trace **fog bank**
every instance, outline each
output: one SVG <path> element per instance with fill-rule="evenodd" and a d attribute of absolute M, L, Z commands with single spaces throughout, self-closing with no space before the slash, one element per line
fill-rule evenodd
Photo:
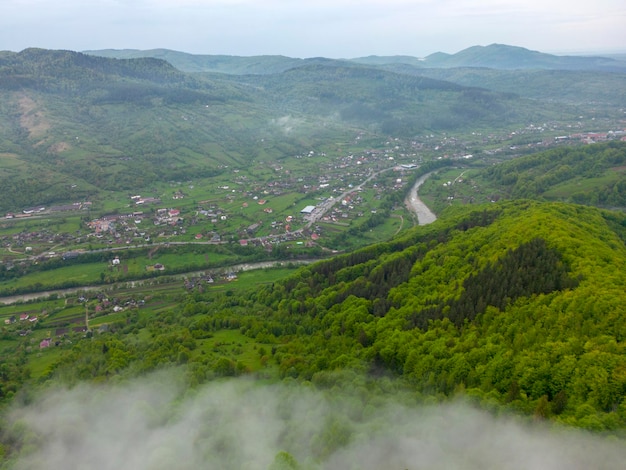
<path fill-rule="evenodd" d="M 179 374 L 170 372 L 157 374 L 122 385 L 86 386 L 46 392 L 33 403 L 10 413 L 8 428 L 21 436 L 25 444 L 21 454 L 10 468 L 21 469 L 37 468 L 79 470 L 242 469 L 295 468 L 318 469 L 512 469 L 620 469 L 626 459 L 626 447 L 623 441 L 609 440 L 580 432 L 549 429 L 545 426 L 531 426 L 512 419 L 500 419 L 461 403 L 410 408 L 397 404 L 392 396 L 369 396 L 361 389 L 357 392 L 323 392 L 307 386 L 292 384 L 262 385 L 249 380 L 215 382 L 193 391 L 183 391 Z M 288 452 L 300 466 L 277 465 L 276 456 L 281 452 Z"/>

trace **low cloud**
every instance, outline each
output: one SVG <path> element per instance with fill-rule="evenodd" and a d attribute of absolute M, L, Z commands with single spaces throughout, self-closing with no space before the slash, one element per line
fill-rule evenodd
<path fill-rule="evenodd" d="M 287 115 L 273 120 L 272 119 L 271 123 L 279 128 L 283 133 L 288 134 L 292 132 L 295 128 L 299 128 L 304 122 L 302 119 L 296 118 L 290 115 Z"/>
<path fill-rule="evenodd" d="M 622 441 L 606 439 L 585 433 L 526 424 L 512 418 L 498 418 L 462 403 L 414 407 L 401 405 L 391 396 L 372 395 L 359 388 L 350 392 L 334 389 L 331 393 L 300 384 L 263 385 L 250 380 L 215 382 L 190 392 L 175 384 L 183 382 L 181 374 L 168 372 L 117 385 L 82 385 L 69 390 L 49 390 L 29 405 L 13 411 L 8 418 L 10 432 L 20 435 L 24 444 L 21 454 L 10 467 L 18 470 L 31 468 L 98 470 L 221 469 L 269 469 L 280 452 L 288 452 L 303 468 L 320 469 L 497 469 L 619 469 L 626 460 L 626 447 Z"/>

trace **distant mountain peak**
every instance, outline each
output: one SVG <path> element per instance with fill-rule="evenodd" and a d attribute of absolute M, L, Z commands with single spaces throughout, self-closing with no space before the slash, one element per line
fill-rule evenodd
<path fill-rule="evenodd" d="M 436 53 L 427 56 L 424 62 L 424 66 L 441 68 L 464 67 L 480 67 L 509 70 L 514 69 L 540 69 L 563 70 L 583 70 L 626 71 L 626 64 L 610 58 L 600 57 L 568 56 L 559 56 L 532 50 L 523 47 L 495 43 L 485 46 L 476 45 L 462 50 L 454 54 Z"/>
<path fill-rule="evenodd" d="M 352 59 L 355 62 L 376 66 L 383 66 L 403 64 L 421 68 L 486 68 L 504 70 L 562 70 L 626 72 L 626 62 L 607 57 L 575 56 L 562 56 L 540 52 L 522 47 L 497 43 L 493 43 L 485 46 L 475 45 L 453 54 L 442 52 L 436 52 L 424 58 L 419 58 L 407 56 L 370 56 Z"/>

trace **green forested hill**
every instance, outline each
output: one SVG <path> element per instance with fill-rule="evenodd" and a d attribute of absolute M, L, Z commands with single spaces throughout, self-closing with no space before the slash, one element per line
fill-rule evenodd
<path fill-rule="evenodd" d="M 427 68 L 398 63 L 380 66 L 389 70 L 407 74 L 429 77 L 434 79 L 445 80 L 465 86 L 481 87 L 504 93 L 511 93 L 528 98 L 544 100 L 557 100 L 572 104 L 588 104 L 592 102 L 605 106 L 620 107 L 626 103 L 626 74 L 597 71 L 565 70 L 504 70 L 474 67 L 436 68 Z"/>
<path fill-rule="evenodd" d="M 558 56 L 530 50 L 525 48 L 501 44 L 491 44 L 487 46 L 473 46 L 453 54 L 438 53 L 432 54 L 425 58 L 424 64 L 428 67 L 485 67 L 501 69 L 541 69 L 564 70 L 598 70 L 623 72 L 626 68 L 624 62 L 610 58 L 602 57 L 567 56 Z"/>
<path fill-rule="evenodd" d="M 369 67 L 320 58 L 301 61 L 304 65 L 278 73 L 261 75 L 185 74 L 159 58 L 116 59 L 92 56 L 75 52 L 27 49 L 19 53 L 6 53 L 0 56 L 0 152 L 0 191 L 9 197 L 0 201 L 0 212 L 36 205 L 68 201 L 67 187 L 74 187 L 73 198 L 88 199 L 102 191 L 152 191 L 151 184 L 214 175 L 226 166 L 245 166 L 262 152 L 264 159 L 283 158 L 315 143 L 351 139 L 355 131 L 411 138 L 426 132 L 466 132 L 484 129 L 503 129 L 519 126 L 531 119 L 574 118 L 580 110 L 558 104 L 530 102 L 513 96 L 428 78 L 390 72 Z M 302 123 L 297 132 L 287 132 L 276 123 L 286 116 Z M 258 142 L 265 142 L 261 151 Z"/>
<path fill-rule="evenodd" d="M 536 118 L 540 115 L 549 120 L 554 110 L 534 102 L 527 102 L 512 95 L 494 92 L 482 88 L 462 86 L 448 81 L 387 71 L 365 66 L 348 66 L 336 61 L 315 62 L 272 75 L 233 77 L 237 80 L 256 86 L 260 86 L 275 103 L 287 109 L 294 109 L 304 113 L 325 116 L 338 116 L 343 121 L 392 135 L 415 136 L 426 130 L 441 132 L 472 129 L 499 128 Z M 567 113 L 567 108 L 561 108 Z"/>
<path fill-rule="evenodd" d="M 216 80 L 198 80 L 177 70 L 165 61 L 157 59 L 112 59 L 90 56 L 74 52 L 28 49 L 17 54 L 5 54 L 0 61 L 0 154 L 2 158 L 0 189 L 5 196 L 0 202 L 0 210 L 14 210 L 32 205 L 67 201 L 69 186 L 75 187 L 71 197 L 78 199 L 92 198 L 101 191 L 142 191 L 153 183 L 214 175 L 225 165 L 243 165 L 258 154 L 254 143 L 261 137 L 271 137 L 275 131 L 270 121 L 278 116 L 237 84 Z M 289 146 L 289 136 L 282 140 Z"/>
<path fill-rule="evenodd" d="M 48 371 L 48 379 L 72 382 L 115 375 L 130 376 L 167 365 L 187 363 L 190 383 L 199 383 L 216 376 L 240 374 L 251 366 L 226 357 L 217 349 L 207 351 L 203 344 L 220 330 L 236 330 L 247 339 L 262 345 L 259 353 L 264 370 L 330 387 L 338 378 L 329 373 L 352 369 L 365 374 L 398 376 L 415 391 L 442 399 L 458 395 L 472 397 L 487 407 L 504 408 L 589 429 L 618 431 L 626 426 L 626 320 L 624 316 L 626 275 L 625 216 L 577 205 L 520 201 L 488 206 L 472 211 L 458 209 L 433 225 L 415 230 L 407 236 L 302 268 L 295 276 L 249 294 L 220 296 L 197 292 L 188 295 L 178 307 L 148 318 L 129 317 L 128 325 L 77 344 Z"/>
<path fill-rule="evenodd" d="M 578 118 L 580 110 L 554 102 L 539 103 L 446 81 L 314 58 L 289 69 L 267 75 L 185 74 L 160 59 L 109 59 L 70 52 L 30 49 L 18 54 L 0 53 L 0 211 L 57 201 L 90 199 L 101 190 L 120 197 L 106 208 L 116 211 L 140 190 L 202 177 L 201 184 L 218 186 L 214 176 L 240 172 L 256 160 L 271 163 L 262 169 L 274 188 L 281 183 L 279 169 L 292 180 L 302 149 L 316 155 L 321 142 L 332 142 L 339 155 L 349 154 L 345 142 L 383 140 L 390 149 L 394 136 L 409 136 L 407 151 L 422 161 L 420 172 L 437 167 L 475 180 L 466 189 L 515 198 L 485 205 L 448 206 L 431 225 L 406 229 L 405 216 L 393 239 L 344 254 L 313 246 L 330 257 L 299 269 L 294 266 L 244 273 L 191 273 L 183 280 L 165 273 L 152 284 L 118 283 L 111 289 L 3 306 L 4 327 L 0 333 L 0 467 L 31 468 L 60 460 L 47 460 L 60 435 L 61 449 L 82 447 L 77 435 L 96 436 L 85 423 L 98 419 L 73 406 L 84 402 L 98 416 L 104 400 L 122 415 L 145 419 L 145 428 L 132 428 L 135 435 L 157 430 L 185 415 L 187 397 L 202 397 L 203 384 L 238 375 L 250 378 L 242 400 L 227 391 L 213 402 L 241 417 L 260 409 L 262 424 L 251 432 L 265 435 L 267 400 L 249 403 L 262 383 L 289 384 L 288 396 L 316 389 L 332 397 L 344 414 L 327 413 L 318 428 L 308 427 L 316 408 L 288 409 L 278 393 L 277 413 L 290 424 L 277 441 L 308 456 L 305 468 L 331 467 L 338 455 L 369 432 L 358 429 L 358 422 L 385 429 L 392 418 L 375 414 L 384 395 L 412 404 L 464 400 L 493 412 L 590 430 L 626 439 L 626 217 L 623 212 L 586 206 L 625 207 L 626 143 L 616 142 L 552 150 L 491 166 L 479 173 L 473 169 L 503 155 L 491 149 L 508 145 L 490 132 L 520 123 L 548 122 L 552 116 Z M 153 269 L 159 255 L 184 259 L 187 265 L 217 266 L 230 253 L 264 260 L 273 246 L 245 247 L 233 237 L 225 249 L 161 248 L 159 242 L 143 249 Z M 183 440 L 203 455 L 234 456 L 223 468 L 246 468 L 236 445 L 246 422 L 229 434 L 213 434 L 212 408 L 203 403 L 193 420 L 204 422 L 196 436 Z M 158 370 L 176 388 L 160 396 L 160 385 L 125 386 Z M 272 468 L 299 468 L 289 452 L 265 455 Z M 7 255 L 14 241 L 36 235 L 8 220 Z M 104 279 L 119 268 L 102 252 L 93 275 Z M 464 140 L 468 136 L 484 144 L 469 161 L 449 157 L 467 149 Z M 307 253 L 313 237 L 276 246 L 284 253 Z M 74 416 L 87 417 L 84 422 L 61 427 L 49 413 L 70 411 Z M 222 181 L 253 190 L 246 198 L 264 189 L 246 175 Z M 302 167 L 316 174 L 335 162 L 327 155 Z M 15 277 L 27 269 L 7 256 L 2 269 Z M 117 417 L 98 428 L 119 440 Z M 346 238 L 364 235 L 368 221 L 342 233 Z M 401 190 L 375 196 L 399 206 Z M 46 244 L 46 251 L 71 249 L 69 240 Z M 8 408 L 25 405 L 32 417 L 23 420 Z M 278 124 L 285 116 L 302 124 L 294 131 Z M 45 271 L 43 259 L 34 261 L 43 276 L 73 270 Z M 335 164 L 352 173 L 351 155 Z M 297 208 L 304 199 L 287 199 L 284 206 Z M 32 324 L 20 319 L 24 313 L 40 316 Z M 385 442 L 401 445 L 402 431 Z M 132 405 L 120 403 L 130 388 Z M 535 142 L 536 128 L 522 138 Z M 219 203 L 233 194 L 227 185 Z M 419 132 L 430 145 L 411 138 Z M 139 258 L 126 257 L 141 271 Z M 346 178 L 336 188 L 354 185 Z M 403 469 L 409 460 L 394 460 Z"/>
<path fill-rule="evenodd" d="M 20 52 L 7 54 L 0 58 L 0 90 L 26 90 L 31 89 L 68 95 L 86 94 L 94 88 L 115 86 L 115 82 L 136 81 L 148 85 L 162 85 L 194 87 L 194 81 L 165 61 L 153 58 L 143 58 L 130 60 L 120 59 L 113 59 L 91 56 L 72 51 L 39 49 L 31 48 Z M 90 96 L 83 96 L 88 100 Z"/>
<path fill-rule="evenodd" d="M 420 67 L 439 67 L 443 68 L 462 67 L 475 67 L 505 70 L 541 69 L 548 70 L 573 70 L 626 71 L 626 65 L 620 57 L 598 56 L 562 56 L 533 51 L 522 47 L 500 44 L 493 44 L 486 46 L 473 46 L 453 54 L 438 52 L 431 54 L 424 59 L 410 56 L 371 56 L 349 59 L 351 62 L 377 66 L 392 64 L 410 64 Z M 125 49 L 119 50 L 107 49 L 84 52 L 91 55 L 116 58 L 135 58 L 152 57 L 166 60 L 180 70 L 191 72 L 208 71 L 241 74 L 262 74 L 279 72 L 301 65 L 303 60 L 281 56 L 254 56 L 250 57 L 192 54 L 164 49 L 143 50 Z"/>
<path fill-rule="evenodd" d="M 293 58 L 282 56 L 257 56 L 247 57 L 224 55 L 214 55 L 192 54 L 165 49 L 143 50 L 128 49 L 120 50 L 108 50 L 84 51 L 85 54 L 96 56 L 123 59 L 129 59 L 151 57 L 161 59 L 170 63 L 179 70 L 186 72 L 214 72 L 230 74 L 265 74 L 278 73 L 288 69 L 302 65 L 302 59 Z"/>
<path fill-rule="evenodd" d="M 308 268 L 286 286 L 287 298 L 276 303 L 283 322 L 292 319 L 298 324 L 298 331 L 311 332 L 285 346 L 289 352 L 285 374 L 314 375 L 317 369 L 362 360 L 370 366 L 383 366 L 401 374 L 422 392 L 449 395 L 463 390 L 495 403 L 508 404 L 522 412 L 553 416 L 565 422 L 593 428 L 619 428 L 625 424 L 626 367 L 625 356 L 626 319 L 623 315 L 626 255 L 623 239 L 626 218 L 577 206 L 518 202 L 469 214 L 403 241 L 375 247 Z M 331 352 L 326 359 L 318 357 L 321 348 Z"/>
<path fill-rule="evenodd" d="M 526 156 L 488 168 L 482 172 L 479 178 L 484 178 L 486 184 L 493 184 L 508 197 L 514 198 L 535 197 L 556 200 L 561 200 L 605 207 L 626 207 L 626 142 L 612 142 L 592 145 L 561 148 Z"/>

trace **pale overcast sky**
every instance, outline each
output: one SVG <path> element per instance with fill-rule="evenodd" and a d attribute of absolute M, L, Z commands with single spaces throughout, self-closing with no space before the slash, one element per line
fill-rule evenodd
<path fill-rule="evenodd" d="M 165 48 L 197 54 L 261 55 L 276 54 L 297 57 L 353 58 L 368 55 L 401 55 L 424 56 L 437 51 L 453 53 L 473 45 L 508 44 L 551 53 L 608 52 L 626 51 L 626 0 L 271 0 L 0 0 L 0 50 L 20 51 L 28 47 L 55 49 L 84 50 L 114 48 L 142 49 Z"/>

